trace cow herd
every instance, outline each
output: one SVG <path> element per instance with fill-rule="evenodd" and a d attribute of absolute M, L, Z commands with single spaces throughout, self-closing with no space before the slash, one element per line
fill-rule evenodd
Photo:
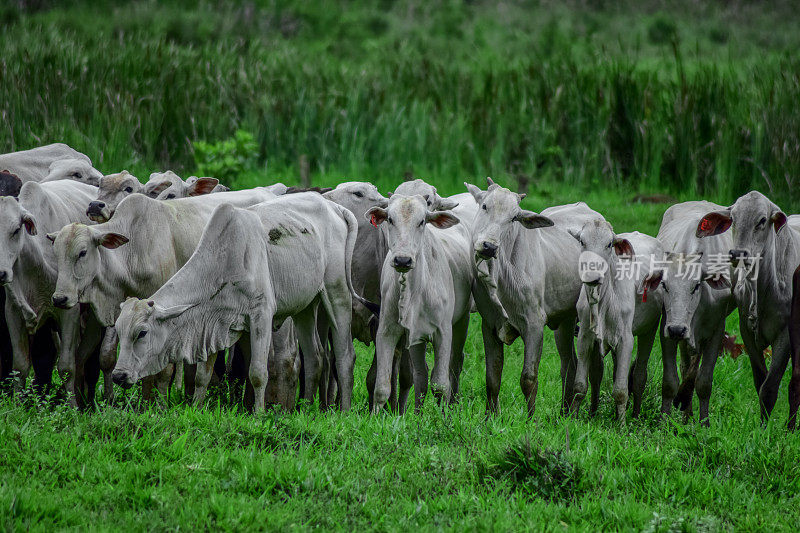
<path fill-rule="evenodd" d="M 346 182 L 333 189 L 298 190 L 281 184 L 232 192 L 211 177 L 182 179 L 172 172 L 153 173 L 146 184 L 127 172 L 103 176 L 86 156 L 61 143 L 0 156 L 0 281 L 5 311 L 0 329 L 0 374 L 22 390 L 31 374 L 38 392 L 48 389 L 56 366 L 66 400 L 79 407 L 92 403 L 102 371 L 105 400 L 112 400 L 115 384 L 128 388 L 141 381 L 145 400 L 182 383 L 185 395 L 200 405 L 214 379 L 230 380 L 237 401 L 257 412 L 274 403 L 293 410 L 297 397 L 348 410 L 353 400 L 354 338 L 376 347 L 367 378 L 370 410 L 404 411 L 413 384 L 415 408 L 420 409 L 429 388 L 441 405 L 457 401 L 471 313 L 479 313 L 485 354 L 487 412 L 497 412 L 505 346 L 521 338 L 524 354 L 520 383 L 529 416 L 534 414 L 545 326 L 553 330 L 561 365 L 562 412 L 577 413 L 591 385 L 590 413 L 597 411 L 606 353 L 613 354 L 612 395 L 618 419 L 624 422 L 632 395 L 631 417 L 640 413 L 652 347 L 659 336 L 663 356 L 662 413 L 678 405 L 689 418 L 696 392 L 701 423 L 708 423 L 714 366 L 722 348 L 726 317 L 736 309 L 764 420 L 772 413 L 790 356 L 792 360 L 789 424 L 793 428 L 800 394 L 800 215 L 787 216 L 763 194 L 750 191 L 728 208 L 701 200 L 679 203 L 666 210 L 657 236 L 616 232 L 603 216 L 582 202 L 532 212 L 519 206 L 524 196 L 489 181 L 487 190 L 468 183 L 464 193 L 445 198 L 423 180 L 406 181 L 385 197 L 369 182 Z M 425 362 L 428 342 L 433 347 L 433 368 Z M 769 367 L 763 354 L 772 347 Z"/>

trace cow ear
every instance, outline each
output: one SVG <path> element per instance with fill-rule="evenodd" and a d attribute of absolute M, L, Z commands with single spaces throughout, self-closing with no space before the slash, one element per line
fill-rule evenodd
<path fill-rule="evenodd" d="M 165 180 L 157 184 L 156 184 L 150 192 L 149 195 L 153 197 L 157 197 L 159 195 L 170 186 L 173 184 L 170 180 Z"/>
<path fill-rule="evenodd" d="M 722 234 L 729 229 L 732 223 L 732 219 L 730 214 L 730 210 L 724 210 L 709 213 L 702 218 L 698 225 L 696 232 L 696 237 L 700 238 Z"/>
<path fill-rule="evenodd" d="M 36 223 L 34 218 L 31 214 L 24 210 L 23 210 L 20 221 L 21 225 L 24 225 L 27 233 L 34 236 L 37 235 Z"/>
<path fill-rule="evenodd" d="M 576 230 L 573 228 L 568 228 L 567 231 L 573 238 L 579 242 L 581 242 L 580 237 L 580 231 Z"/>
<path fill-rule="evenodd" d="M 482 203 L 483 199 L 485 195 L 485 191 L 482 190 L 478 187 L 472 184 L 464 182 L 464 184 L 467 190 L 473 197 L 478 204 Z"/>
<path fill-rule="evenodd" d="M 452 210 L 460 204 L 455 201 L 448 198 L 440 198 L 436 211 L 441 211 Z"/>
<path fill-rule="evenodd" d="M 787 222 L 787 218 L 784 213 L 780 211 L 776 211 L 771 217 L 771 222 L 773 225 L 773 227 L 776 234 Z"/>
<path fill-rule="evenodd" d="M 655 270 L 648 275 L 645 279 L 643 283 L 643 288 L 648 290 L 653 291 L 657 290 L 663 278 L 663 270 Z"/>
<path fill-rule="evenodd" d="M 447 229 L 459 223 L 459 219 L 455 216 L 444 211 L 437 211 L 435 212 L 427 212 L 426 217 L 427 222 L 437 228 L 442 229 Z"/>
<path fill-rule="evenodd" d="M 58 235 L 58 232 L 54 232 L 46 234 L 46 238 L 52 243 L 54 243 Z"/>
<path fill-rule="evenodd" d="M 155 317 L 159 320 L 168 320 L 176 318 L 185 312 L 193 307 L 198 304 L 182 304 L 164 308 L 156 307 L 156 313 Z"/>
<path fill-rule="evenodd" d="M 726 289 L 730 289 L 731 287 L 730 281 L 727 278 L 720 274 L 713 274 L 711 275 L 705 274 L 704 279 L 709 286 L 715 289 L 719 290 Z"/>
<path fill-rule="evenodd" d="M 635 253 L 632 244 L 627 239 L 621 238 L 615 238 L 614 243 L 614 248 L 616 255 L 621 256 L 635 257 Z"/>
<path fill-rule="evenodd" d="M 214 178 L 203 177 L 198 179 L 187 188 L 189 196 L 197 196 L 210 193 L 219 183 L 219 179 Z"/>
<path fill-rule="evenodd" d="M 490 187 L 496 185 L 496 184 L 491 178 L 487 176 L 486 181 L 487 179 L 487 186 Z"/>
<path fill-rule="evenodd" d="M 514 221 L 520 222 L 526 229 L 535 229 L 539 228 L 550 227 L 554 225 L 554 222 L 549 218 L 531 211 L 526 210 L 522 210 L 514 217 Z"/>
<path fill-rule="evenodd" d="M 117 233 L 109 232 L 101 234 L 95 238 L 95 242 L 97 246 L 102 246 L 109 249 L 115 249 L 129 242 L 129 239 L 125 236 Z"/>
<path fill-rule="evenodd" d="M 517 193 L 518 201 L 521 201 L 527 197 L 527 193 Z"/>
<path fill-rule="evenodd" d="M 374 207 L 365 212 L 365 217 L 369 222 L 375 226 L 382 224 L 388 217 L 388 214 L 386 210 L 380 207 Z"/>

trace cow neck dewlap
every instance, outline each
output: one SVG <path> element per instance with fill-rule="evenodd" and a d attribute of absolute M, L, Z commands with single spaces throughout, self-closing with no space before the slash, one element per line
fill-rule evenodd
<path fill-rule="evenodd" d="M 192 364 L 207 360 L 209 354 L 223 350 L 229 347 L 238 339 L 244 327 L 243 319 L 230 309 L 214 309 L 209 305 L 199 304 L 180 315 L 178 319 L 168 321 L 166 326 L 176 333 L 171 336 L 165 349 L 167 360 L 171 362 L 184 362 Z"/>
<path fill-rule="evenodd" d="M 605 274 L 611 277 L 597 286 L 590 286 L 584 285 L 586 292 L 590 316 L 590 329 L 596 337 L 603 351 L 605 344 L 615 347 L 618 345 L 620 328 L 622 319 L 620 303 L 621 295 L 618 286 L 614 284 L 612 268 Z"/>
<path fill-rule="evenodd" d="M 501 314 L 503 320 L 508 320 L 508 316 L 498 296 L 498 288 L 496 272 L 498 259 L 488 260 L 478 259 L 476 263 L 477 275 L 479 281 L 485 286 L 491 302 Z"/>

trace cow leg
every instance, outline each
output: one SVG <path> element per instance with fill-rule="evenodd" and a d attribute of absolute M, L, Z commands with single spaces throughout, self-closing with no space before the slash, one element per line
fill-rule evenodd
<path fill-rule="evenodd" d="M 351 406 L 354 377 L 355 353 L 351 333 L 350 320 L 352 303 L 336 307 L 335 299 L 332 304 L 339 323 L 334 322 L 333 318 L 329 319 L 332 326 L 331 331 L 333 354 L 340 398 L 339 408 L 343 411 L 348 411 Z"/>
<path fill-rule="evenodd" d="M 662 357 L 663 370 L 662 387 L 662 402 L 661 413 L 664 415 L 669 415 L 679 386 L 679 380 L 677 370 L 677 356 L 678 344 L 675 340 L 665 337 L 662 333 L 661 337 Z"/>
<path fill-rule="evenodd" d="M 562 414 L 567 414 L 573 399 L 576 368 L 576 360 L 574 340 L 574 335 L 576 323 L 576 318 L 574 316 L 566 320 L 562 321 L 558 328 L 554 331 L 556 345 L 561 361 L 562 406 L 561 409 Z"/>
<path fill-rule="evenodd" d="M 76 352 L 76 372 L 83 376 L 81 389 L 75 392 L 80 392 L 79 399 L 84 405 L 93 406 L 96 398 L 96 386 L 99 379 L 100 368 L 100 356 L 102 349 L 103 328 L 92 314 L 91 316 L 86 316 L 85 325 L 82 330 Z M 78 320 L 79 328 L 81 319 L 79 315 Z"/>
<path fill-rule="evenodd" d="M 19 391 L 25 388 L 32 365 L 30 350 L 30 338 L 21 315 L 17 313 L 8 299 L 6 299 L 5 310 L 6 321 L 11 341 L 13 354 L 13 371 L 16 372 L 15 380 L 15 390 Z"/>
<path fill-rule="evenodd" d="M 226 365 L 226 373 L 230 386 L 231 403 L 236 403 L 243 402 L 244 393 L 244 389 L 248 381 L 247 374 L 247 370 L 249 367 L 249 361 L 246 361 L 241 348 L 241 340 L 228 349 L 228 355 L 229 361 Z M 250 409 L 252 405 L 252 401 L 247 408 Z"/>
<path fill-rule="evenodd" d="M 78 407 L 80 402 L 81 390 L 83 386 L 83 366 L 85 361 L 81 359 L 77 352 L 80 339 L 80 313 L 77 305 L 75 308 L 61 312 L 58 328 L 61 343 L 59 351 L 57 368 L 67 395 L 68 402 L 74 407 Z"/>
<path fill-rule="evenodd" d="M 789 420 L 787 426 L 788 430 L 795 430 L 797 410 L 800 405 L 800 266 L 798 266 L 793 277 L 793 296 L 789 324 L 789 331 L 791 351 L 792 373 L 789 388 Z"/>
<path fill-rule="evenodd" d="M 53 372 L 57 358 L 57 347 L 53 335 L 52 322 L 48 322 L 33 335 L 28 337 L 29 339 L 32 355 L 31 359 L 34 375 L 33 384 L 34 388 L 41 397 L 50 391 L 52 383 Z"/>
<path fill-rule="evenodd" d="M 264 411 L 265 391 L 268 378 L 268 359 L 269 351 L 272 341 L 272 316 L 269 316 L 269 320 L 265 320 L 261 323 L 257 322 L 251 323 L 250 336 L 250 357 L 249 374 L 250 382 L 253 386 L 254 400 L 254 413 L 260 413 Z M 312 333 L 316 334 L 312 312 L 310 324 Z M 299 323 L 295 320 L 296 325 Z"/>
<path fill-rule="evenodd" d="M 504 359 L 504 347 L 497 336 L 493 326 L 485 317 L 482 321 L 482 331 L 484 344 L 486 375 L 486 410 L 487 414 L 500 414 L 499 396 Z"/>
<path fill-rule="evenodd" d="M 522 392 L 527 404 L 527 413 L 529 418 L 532 418 L 535 411 L 535 405 L 538 388 L 538 370 L 541 357 L 543 342 L 543 325 L 535 323 L 528 324 L 523 337 L 524 343 L 524 359 L 520 382 Z M 562 358 L 562 366 L 564 361 Z"/>
<path fill-rule="evenodd" d="M 13 365 L 13 350 L 4 311 L 5 307 L 5 290 L 0 290 L 0 308 L 3 312 L 0 316 L 0 390 L 7 393 L 10 383 L 10 378 Z"/>
<path fill-rule="evenodd" d="M 266 391 L 266 396 L 265 400 L 267 404 L 280 405 L 286 412 L 293 411 L 297 394 L 297 388 L 299 365 L 297 343 L 293 323 L 287 320 L 277 331 L 273 332 L 269 363 L 269 376 Z"/>
<path fill-rule="evenodd" d="M 183 368 L 184 401 L 188 402 L 190 398 L 194 399 L 197 388 L 197 378 L 198 364 L 180 363 Z"/>
<path fill-rule="evenodd" d="M 413 371 L 410 353 L 407 349 L 402 349 L 399 354 L 398 373 L 398 411 L 401 415 L 405 413 L 408 398 L 413 382 Z"/>
<path fill-rule="evenodd" d="M 305 310 L 293 318 L 303 359 L 303 365 L 305 373 L 304 398 L 310 402 L 313 402 L 317 391 L 320 391 L 320 381 L 322 369 L 322 357 L 320 353 L 321 344 L 318 338 L 315 314 L 313 311 Z"/>
<path fill-rule="evenodd" d="M 681 373 L 682 379 L 676 396 L 672 403 L 684 412 L 684 418 L 689 420 L 693 415 L 693 408 L 692 401 L 695 389 L 695 385 L 700 361 L 700 354 L 694 349 L 690 347 L 686 341 L 681 341 L 679 345 L 681 356 Z"/>
<path fill-rule="evenodd" d="M 112 377 L 112 373 L 117 361 L 117 347 L 118 339 L 115 327 L 104 327 L 103 337 L 100 350 L 100 367 L 103 373 L 104 389 L 103 398 L 108 403 L 112 403 L 114 396 L 114 390 Z"/>
<path fill-rule="evenodd" d="M 765 419 L 769 417 L 776 403 L 780 384 L 788 364 L 790 348 L 789 343 L 788 330 L 784 329 L 772 343 L 772 359 L 767 376 L 760 390 L 759 395 L 762 407 L 762 416 L 766 414 Z"/>
<path fill-rule="evenodd" d="M 717 329 L 718 333 L 711 339 L 709 339 L 703 349 L 701 365 L 698 374 L 696 385 L 697 394 L 699 399 L 699 419 L 701 424 L 707 427 L 710 425 L 709 420 L 709 407 L 713 381 L 713 373 L 722 345 L 724 330 L 724 320 Z"/>
<path fill-rule="evenodd" d="M 195 378 L 195 388 L 193 398 L 193 405 L 196 407 L 201 407 L 205 398 L 209 384 L 214 373 L 214 368 L 217 356 L 216 352 L 209 353 L 209 355 L 207 360 L 194 365 L 196 369 Z"/>
<path fill-rule="evenodd" d="M 588 378 L 595 340 L 588 327 L 581 327 L 578 334 L 577 347 L 577 358 L 575 375 L 573 387 L 573 398 L 570 407 L 570 411 L 573 416 L 577 415 L 587 392 L 589 387 Z"/>
<path fill-rule="evenodd" d="M 387 327 L 385 320 L 380 322 L 375 342 L 376 348 L 375 367 L 376 365 L 373 398 L 372 413 L 376 413 L 380 411 L 387 402 L 391 393 L 391 379 L 392 369 L 394 365 L 395 349 L 402 336 L 402 331 L 396 327 Z"/>
<path fill-rule="evenodd" d="M 420 413 L 428 388 L 428 382 L 427 365 L 425 361 L 426 343 L 423 342 L 410 347 L 409 352 L 412 364 L 414 379 L 415 401 L 415 413 Z"/>
<path fill-rule="evenodd" d="M 450 394 L 450 370 L 452 355 L 453 333 L 452 324 L 448 323 L 443 325 L 433 339 L 434 359 L 434 365 L 431 378 L 431 388 L 436 401 L 440 404 L 449 400 Z"/>
<path fill-rule="evenodd" d="M 648 374 L 648 364 L 658 327 L 658 322 L 652 329 L 638 336 L 637 354 L 635 362 L 630 378 L 630 390 L 633 396 L 633 402 L 632 417 L 637 418 L 641 411 L 641 407 Z"/>
<path fill-rule="evenodd" d="M 757 394 L 759 393 L 767 375 L 767 368 L 763 353 L 763 348 L 756 341 L 752 331 L 748 327 L 745 319 L 740 317 L 740 329 L 741 337 L 749 358 L 753 375 L 753 381 Z M 762 405 L 762 419 L 765 414 Z"/>
<path fill-rule="evenodd" d="M 633 347 L 633 335 L 627 331 L 623 336 L 622 340 L 616 352 L 615 376 L 612 391 L 612 395 L 615 401 L 617 418 L 621 424 L 625 423 L 627 404 L 629 395 L 628 386 L 628 381 L 630 373 L 630 366 Z"/>
<path fill-rule="evenodd" d="M 160 400 L 165 405 L 167 404 L 169 397 L 170 386 L 172 382 L 175 369 L 175 364 L 169 363 L 163 370 L 155 375 L 155 388 L 159 394 Z"/>
<path fill-rule="evenodd" d="M 368 396 L 368 406 L 371 413 L 373 411 L 374 403 L 374 392 L 377 373 L 377 344 L 375 344 L 376 350 L 366 376 L 366 384 Z"/>
<path fill-rule="evenodd" d="M 591 393 L 589 413 L 592 418 L 596 413 L 599 406 L 599 400 L 600 392 L 604 370 L 603 363 L 603 358 L 600 349 L 600 344 L 596 341 L 590 346 L 589 376 L 589 380 L 591 388 Z"/>
<path fill-rule="evenodd" d="M 463 368 L 464 354 L 464 348 L 467 338 L 469 322 L 469 313 L 465 313 L 465 316 L 453 325 L 453 337 L 451 355 L 450 382 L 450 394 L 449 403 L 455 403 L 459 401 L 460 383 L 460 379 Z"/>

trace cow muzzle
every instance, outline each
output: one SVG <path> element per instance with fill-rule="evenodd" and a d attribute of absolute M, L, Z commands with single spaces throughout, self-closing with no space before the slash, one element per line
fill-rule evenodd
<path fill-rule="evenodd" d="M 667 337 L 674 340 L 684 340 L 688 338 L 689 331 L 687 326 L 681 325 L 667 325 L 666 328 Z"/>
<path fill-rule="evenodd" d="M 392 261 L 392 267 L 397 271 L 403 273 L 407 272 L 413 268 L 413 258 L 406 256 L 395 256 Z"/>
<path fill-rule="evenodd" d="M 731 249 L 729 251 L 730 259 L 733 264 L 738 264 L 740 261 L 745 260 L 749 257 L 749 253 L 747 250 L 739 249 Z"/>
<path fill-rule="evenodd" d="M 114 370 L 112 374 L 112 379 L 114 383 L 120 386 L 125 389 L 129 389 L 134 385 L 136 381 L 132 375 L 132 374 L 124 370 Z"/>
<path fill-rule="evenodd" d="M 483 241 L 476 248 L 476 253 L 480 258 L 485 259 L 491 259 L 497 257 L 498 245 L 492 242 L 488 241 Z"/>
<path fill-rule="evenodd" d="M 110 210 L 107 205 L 103 202 L 99 201 L 94 201 L 89 204 L 86 213 L 88 218 L 96 222 L 101 223 L 106 222 L 110 218 L 111 214 Z"/>
<path fill-rule="evenodd" d="M 69 309 L 75 306 L 76 302 L 72 302 L 69 297 L 63 294 L 59 293 L 55 293 L 52 297 L 52 301 L 54 306 L 61 309 Z"/>
<path fill-rule="evenodd" d="M 4 285 L 3 286 L 7 285 L 11 283 L 13 279 L 13 275 L 10 270 L 0 270 L 0 285 Z"/>

